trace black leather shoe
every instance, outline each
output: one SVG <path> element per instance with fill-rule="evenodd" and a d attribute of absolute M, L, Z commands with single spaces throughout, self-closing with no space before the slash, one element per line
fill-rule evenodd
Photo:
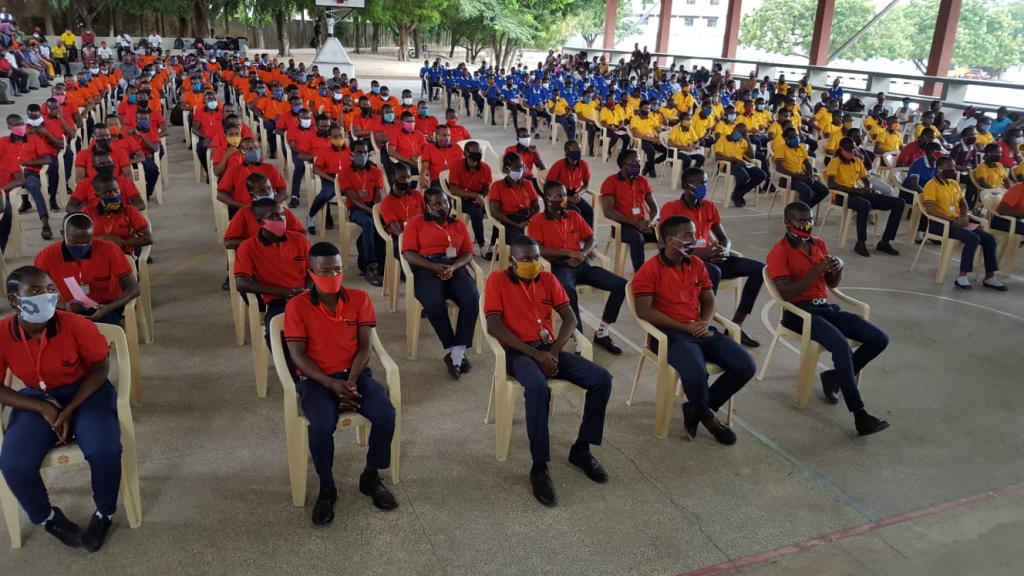
<path fill-rule="evenodd" d="M 859 242 L 855 244 L 854 251 L 857 254 L 863 257 L 870 257 L 870 253 L 866 246 L 864 242 Z"/>
<path fill-rule="evenodd" d="M 741 330 L 741 334 L 740 341 L 741 345 L 752 348 L 760 347 L 760 342 L 749 336 L 745 331 Z"/>
<path fill-rule="evenodd" d="M 599 337 L 595 336 L 592 343 L 602 348 L 611 354 L 616 355 L 621 355 L 623 352 L 619 346 L 615 344 L 609 335 Z"/>
<path fill-rule="evenodd" d="M 371 265 L 367 270 L 364 276 L 367 282 L 372 286 L 377 287 L 381 287 L 383 284 L 383 279 L 377 269 L 376 265 Z"/>
<path fill-rule="evenodd" d="M 397 508 L 398 504 L 391 492 L 384 486 L 378 475 L 360 475 L 360 492 L 372 498 L 374 506 L 382 510 L 391 510 Z"/>
<path fill-rule="evenodd" d="M 714 425 L 710 426 L 705 422 L 705 426 L 716 440 L 724 445 L 733 445 L 737 442 L 737 437 L 734 431 L 724 424 L 723 424 L 715 419 L 710 422 Z"/>
<path fill-rule="evenodd" d="M 81 537 L 81 544 L 88 552 L 96 552 L 100 550 L 104 543 L 112 523 L 111 517 L 100 518 L 94 513 L 88 527 Z"/>
<path fill-rule="evenodd" d="M 299 207 L 300 202 L 299 198 L 295 197 L 293 197 L 289 200 L 288 207 L 291 209 L 295 209 Z"/>
<path fill-rule="evenodd" d="M 18 214 L 23 214 L 28 212 L 32 210 L 32 206 L 31 204 L 27 202 L 23 202 L 20 206 L 18 210 Z"/>
<path fill-rule="evenodd" d="M 58 507 L 52 507 L 53 517 L 45 523 L 45 531 L 55 537 L 68 547 L 79 547 L 81 544 L 81 535 L 79 526 L 68 519 Z"/>
<path fill-rule="evenodd" d="M 469 361 L 468 362 L 468 357 L 464 357 L 462 362 L 460 366 L 460 370 L 461 374 L 469 373 L 472 367 Z"/>
<path fill-rule="evenodd" d="M 597 483 L 607 483 L 609 479 L 607 472 L 599 462 L 594 458 L 589 450 L 580 450 L 570 449 L 568 460 L 571 464 L 580 468 L 588 478 Z"/>
<path fill-rule="evenodd" d="M 745 207 L 745 200 L 740 196 L 733 195 L 732 198 L 731 198 L 735 207 L 741 207 L 739 208 Z"/>
<path fill-rule="evenodd" d="M 331 523 L 334 518 L 334 506 L 337 499 L 337 491 L 321 489 L 313 508 L 312 517 L 312 522 L 316 525 L 326 525 Z"/>
<path fill-rule="evenodd" d="M 862 415 L 855 417 L 855 426 L 859 436 L 867 436 L 879 432 L 888 428 L 889 424 L 887 421 L 877 418 L 864 411 Z"/>
<path fill-rule="evenodd" d="M 308 235 L 312 236 L 316 236 L 317 234 L 317 230 L 315 226 L 316 225 L 312 226 L 307 226 L 307 231 Z"/>
<path fill-rule="evenodd" d="M 897 250 L 888 242 L 879 242 L 876 246 L 877 251 L 896 256 L 900 254 L 898 250 Z"/>
<path fill-rule="evenodd" d="M 685 401 L 682 406 L 682 411 L 685 431 L 689 438 L 694 438 L 697 432 L 699 420 L 690 403 Z"/>
<path fill-rule="evenodd" d="M 836 380 L 834 370 L 830 370 L 821 372 L 820 378 L 825 399 L 829 404 L 838 404 L 840 399 L 839 396 L 839 386 Z"/>
<path fill-rule="evenodd" d="M 531 470 L 530 475 L 530 479 L 534 496 L 538 502 L 547 507 L 553 507 L 557 505 L 557 498 L 555 494 L 553 483 L 550 477 L 549 471 L 546 469 L 541 470 Z"/>
<path fill-rule="evenodd" d="M 226 278 L 223 283 L 222 286 L 222 290 L 227 291 L 231 290 L 230 289 L 230 282 L 229 278 Z"/>
<path fill-rule="evenodd" d="M 328 217 L 325 221 L 325 226 L 326 230 L 332 230 L 335 228 L 335 224 L 333 218 Z"/>
<path fill-rule="evenodd" d="M 455 366 L 451 357 L 450 352 L 444 356 L 443 360 L 445 365 L 453 380 L 458 380 L 461 375 L 461 366 Z"/>
<path fill-rule="evenodd" d="M 60 208 L 55 200 L 51 200 L 49 203 L 50 211 L 52 212 L 56 212 L 60 211 Z"/>

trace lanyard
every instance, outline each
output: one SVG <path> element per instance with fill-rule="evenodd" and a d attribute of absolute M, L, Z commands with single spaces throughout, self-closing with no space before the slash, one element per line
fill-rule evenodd
<path fill-rule="evenodd" d="M 41 360 L 44 348 L 47 342 L 46 333 L 45 329 L 40 338 L 40 344 L 38 352 L 33 358 L 30 347 L 28 343 L 28 335 L 20 325 L 18 327 L 21 332 L 22 338 L 22 343 L 26 353 L 25 356 L 32 364 L 36 372 L 36 375 L 39 379 L 38 383 L 40 388 L 43 392 L 47 392 L 47 387 L 42 378 L 41 370 L 42 362 Z"/>
<path fill-rule="evenodd" d="M 537 324 L 542 327 L 543 322 L 542 319 L 542 314 L 537 310 L 536 305 L 537 302 L 535 292 L 535 285 L 538 281 L 535 279 L 528 282 L 520 279 L 519 284 L 522 290 L 526 296 L 536 320 Z M 526 284 L 531 285 L 527 288 Z"/>
<path fill-rule="evenodd" d="M 449 247 L 453 247 L 452 238 L 449 232 L 446 228 L 439 225 L 436 222 L 432 221 L 431 222 L 434 226 L 444 234 L 446 235 L 448 244 Z"/>
<path fill-rule="evenodd" d="M 568 240 L 569 228 L 572 227 L 568 217 L 563 217 L 559 219 L 557 227 L 562 243 L 562 248 L 566 249 L 579 250 L 579 245 L 578 241 L 574 247 L 570 247 Z"/>

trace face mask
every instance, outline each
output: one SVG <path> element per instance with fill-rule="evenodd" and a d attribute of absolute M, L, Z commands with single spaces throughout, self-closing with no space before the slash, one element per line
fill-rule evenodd
<path fill-rule="evenodd" d="M 539 260 L 535 262 L 514 262 L 515 270 L 518 277 L 525 280 L 532 280 L 539 276 L 539 275 L 542 270 L 542 264 Z"/>
<path fill-rule="evenodd" d="M 312 120 L 308 118 L 300 118 L 299 123 L 301 128 L 306 129 L 310 128 L 312 124 Z"/>
<path fill-rule="evenodd" d="M 62 94 L 57 94 L 59 95 L 54 95 L 53 97 L 59 104 L 63 104 L 64 103 L 66 99 L 66 95 Z"/>
<path fill-rule="evenodd" d="M 966 137 L 962 140 L 966 145 L 971 146 L 975 144 L 977 139 L 976 137 Z"/>
<path fill-rule="evenodd" d="M 398 182 L 396 181 L 393 188 L 393 192 L 406 192 L 409 190 L 410 186 L 409 182 Z"/>
<path fill-rule="evenodd" d="M 345 146 L 346 142 L 344 138 L 331 138 L 330 140 L 332 145 L 337 148 L 342 148 Z"/>
<path fill-rule="evenodd" d="M 709 116 L 712 112 L 712 108 L 710 107 L 706 107 L 702 109 L 702 113 L 706 116 Z"/>
<path fill-rule="evenodd" d="M 897 123 L 890 123 L 889 126 L 890 129 L 895 132 L 896 131 L 899 129 L 900 125 Z"/>
<path fill-rule="evenodd" d="M 789 226 L 788 231 L 794 236 L 798 238 L 806 239 L 811 237 L 812 231 L 812 226 L 809 224 L 804 227 Z"/>
<path fill-rule="evenodd" d="M 988 133 L 989 129 L 990 129 L 989 125 L 978 125 L 978 131 L 981 133 Z"/>
<path fill-rule="evenodd" d="M 18 297 L 18 305 L 20 309 L 19 315 L 23 321 L 31 323 L 40 324 L 46 323 L 55 315 L 59 294 L 55 293 L 49 293 L 28 297 Z"/>
<path fill-rule="evenodd" d="M 786 141 L 787 145 L 791 147 L 795 147 L 799 146 L 801 141 L 799 137 L 796 137 L 789 139 Z"/>
<path fill-rule="evenodd" d="M 341 93 L 332 93 L 332 99 L 336 102 L 341 101 L 343 98 L 343 94 Z"/>
<path fill-rule="evenodd" d="M 518 138 L 517 141 L 520 146 L 527 148 L 529 147 L 531 142 L 531 138 L 529 137 L 524 137 L 522 138 Z"/>
<path fill-rule="evenodd" d="M 284 92 L 280 90 L 276 90 L 272 92 L 273 97 L 277 99 L 283 98 Z"/>
<path fill-rule="evenodd" d="M 1013 139 L 1014 144 L 1019 145 L 1022 143 L 1024 143 L 1024 137 L 1020 137 L 1020 136 Z"/>
<path fill-rule="evenodd" d="M 114 165 L 110 165 L 102 166 L 95 166 L 94 168 L 95 172 L 99 175 L 113 175 L 114 169 Z"/>
<path fill-rule="evenodd" d="M 371 112 L 371 108 L 368 104 L 367 106 L 360 106 L 360 110 L 361 114 L 365 116 L 369 116 Z"/>
<path fill-rule="evenodd" d="M 45 119 L 41 117 L 40 118 L 34 119 L 30 118 L 26 118 L 26 122 L 28 125 L 36 127 L 41 126 L 45 123 Z"/>
<path fill-rule="evenodd" d="M 642 110 L 639 112 L 639 116 L 642 118 L 647 118 L 650 112 L 647 110 Z"/>
<path fill-rule="evenodd" d="M 849 160 L 854 158 L 856 154 L 854 150 L 850 150 L 840 149 L 839 151 L 842 158 Z"/>
<path fill-rule="evenodd" d="M 404 97 L 406 98 L 402 98 L 402 101 L 403 105 L 408 106 L 412 105 L 413 101 L 414 100 L 410 97 Z"/>
<path fill-rule="evenodd" d="M 383 120 L 386 122 L 390 123 L 394 121 L 395 117 L 394 113 L 387 113 L 383 114 Z"/>
<path fill-rule="evenodd" d="M 92 79 L 92 74 L 90 73 L 86 73 L 84 76 L 84 80 L 83 84 L 86 83 Z"/>
<path fill-rule="evenodd" d="M 431 210 L 427 211 L 428 218 L 435 220 L 443 220 L 448 218 L 450 213 L 450 208 L 446 209 L 438 210 Z"/>
<path fill-rule="evenodd" d="M 335 294 L 339 292 L 341 288 L 343 279 L 343 272 L 335 276 L 321 276 L 311 272 L 310 270 L 310 276 L 318 291 L 325 294 Z"/>
<path fill-rule="evenodd" d="M 707 196 L 708 190 L 708 186 L 705 184 L 698 184 L 694 189 L 692 193 L 695 199 L 699 200 L 703 200 Z"/>
<path fill-rule="evenodd" d="M 523 175 L 523 170 L 510 170 L 508 173 L 508 177 L 512 180 L 517 182 L 520 181 Z"/>
<path fill-rule="evenodd" d="M 137 95 L 131 93 L 128 97 L 128 102 L 131 104 L 135 104 L 137 100 Z"/>
<path fill-rule="evenodd" d="M 117 137 L 121 134 L 122 130 L 121 126 L 109 126 L 108 129 L 113 137 Z"/>
<path fill-rule="evenodd" d="M 1000 158 L 1001 159 L 999 155 L 986 155 L 985 158 L 985 162 L 991 165 L 995 165 L 996 163 L 1000 162 Z"/>
<path fill-rule="evenodd" d="M 726 115 L 726 119 L 728 122 L 732 122 L 735 121 L 736 117 L 736 114 L 732 113 Z"/>
<path fill-rule="evenodd" d="M 566 153 L 566 157 L 569 161 L 574 162 L 579 162 L 582 156 L 582 151 L 570 151 Z"/>
<path fill-rule="evenodd" d="M 375 86 L 373 87 L 371 87 L 371 92 L 374 94 L 379 94 L 380 92 L 380 88 Z"/>
<path fill-rule="evenodd" d="M 364 166 L 368 161 L 368 154 L 362 153 L 352 155 L 354 165 L 360 167 Z"/>
<path fill-rule="evenodd" d="M 641 172 L 641 166 L 638 162 L 633 164 L 626 164 L 625 168 L 628 175 L 634 177 L 639 176 Z"/>
<path fill-rule="evenodd" d="M 71 246 L 64 244 L 70 254 L 77 260 L 84 259 L 89 253 L 91 249 L 91 245 L 81 246 Z"/>
<path fill-rule="evenodd" d="M 943 179 L 948 180 L 952 180 L 956 179 L 958 174 L 955 168 L 950 168 L 948 169 L 941 170 L 941 175 Z"/>
<path fill-rule="evenodd" d="M 419 116 L 422 118 L 426 118 L 429 113 L 429 109 L 419 108 L 417 111 Z"/>
<path fill-rule="evenodd" d="M 685 242 L 671 237 L 666 240 L 666 246 L 670 247 L 674 249 L 684 256 L 688 257 L 693 253 L 695 246 L 695 242 Z"/>
<path fill-rule="evenodd" d="M 111 198 L 105 200 L 101 200 L 101 205 L 105 211 L 110 212 L 120 210 L 122 206 L 122 198 L 119 193 Z"/>
<path fill-rule="evenodd" d="M 257 88 L 256 92 L 257 92 L 258 95 L 264 95 L 266 91 L 265 88 Z"/>
<path fill-rule="evenodd" d="M 449 126 L 456 126 L 459 119 L 455 118 L 449 118 L 447 119 L 446 120 L 446 124 Z"/>
<path fill-rule="evenodd" d="M 206 103 L 206 107 L 207 109 L 212 111 L 217 109 L 218 105 L 219 104 L 215 101 L 211 101 Z"/>
<path fill-rule="evenodd" d="M 193 83 L 192 86 L 193 91 L 197 92 L 201 90 L 202 88 L 202 84 L 198 83 Z"/>
<path fill-rule="evenodd" d="M 241 136 L 226 136 L 226 140 L 229 146 L 237 148 L 242 140 Z M 140 127 L 141 129 L 141 122 Z"/>
<path fill-rule="evenodd" d="M 739 141 L 743 138 L 743 134 L 737 132 L 733 132 L 732 137 L 733 141 Z"/>
<path fill-rule="evenodd" d="M 301 104 L 296 104 L 291 106 L 291 110 L 293 114 L 297 115 L 302 109 L 303 108 Z"/>
<path fill-rule="evenodd" d="M 24 137 L 27 133 L 28 126 L 23 125 L 18 126 L 14 126 L 10 127 L 10 132 L 14 135 L 18 137 Z"/>
<path fill-rule="evenodd" d="M 261 226 L 262 228 L 272 235 L 278 237 L 283 237 L 285 234 L 287 226 L 287 222 L 284 220 L 268 220 L 270 219 L 262 221 Z"/>
<path fill-rule="evenodd" d="M 253 164 L 258 164 L 261 160 L 261 154 L 260 150 L 256 149 L 243 152 L 243 157 L 246 163 Z"/>
<path fill-rule="evenodd" d="M 471 152 L 466 155 L 467 159 L 473 162 L 478 163 L 482 160 L 483 154 L 482 152 Z"/>

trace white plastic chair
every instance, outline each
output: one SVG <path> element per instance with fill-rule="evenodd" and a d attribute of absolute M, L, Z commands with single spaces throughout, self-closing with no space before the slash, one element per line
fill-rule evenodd
<path fill-rule="evenodd" d="M 237 346 L 244 346 L 245 342 L 245 330 L 248 316 L 247 307 L 241 294 L 237 289 L 234 273 L 234 265 L 236 254 L 236 250 L 232 249 L 226 249 L 228 268 L 229 294 L 232 310 L 232 314 Z"/>
<path fill-rule="evenodd" d="M 622 224 L 611 219 L 605 216 L 603 203 L 601 197 L 594 198 L 593 206 L 595 214 L 595 225 L 599 217 L 605 221 L 612 229 L 612 230 L 605 248 L 605 254 L 612 253 L 611 261 L 612 265 L 612 273 L 623 277 L 627 255 L 632 248 L 621 240 L 622 232 Z M 656 242 L 646 242 L 644 245 L 645 252 L 651 245 L 657 246 Z"/>
<path fill-rule="evenodd" d="M 135 437 L 130 401 L 132 395 L 133 365 L 128 340 L 120 327 L 97 323 L 98 330 L 115 349 L 118 367 L 117 388 L 117 414 L 120 430 L 122 473 L 120 490 L 126 517 L 131 528 L 138 528 L 142 522 L 142 512 Z M 0 477 L 0 502 L 13 548 L 20 548 L 22 543 L 19 510 L 19 504 L 1 475 Z M 85 462 L 85 458 L 76 441 L 72 440 L 65 444 L 52 449 L 42 463 L 42 469 L 61 467 Z M 5 426 L 0 418 L 0 441 L 2 441 Z"/>
<path fill-rule="evenodd" d="M 283 337 L 284 315 L 280 314 L 271 321 L 271 346 L 276 371 L 283 388 L 285 425 L 287 444 L 287 454 L 293 504 L 298 507 L 304 506 L 306 499 L 306 482 L 309 461 L 308 432 L 309 421 L 303 416 L 298 394 L 285 360 Z M 372 350 L 384 367 L 385 378 L 382 382 L 396 411 L 395 430 L 391 447 L 391 475 L 393 484 L 399 484 L 401 428 L 401 394 L 399 369 L 380 341 L 374 329 L 372 335 Z M 369 420 L 355 412 L 342 412 L 337 427 L 341 430 L 356 430 L 358 443 L 361 447 L 367 445 Z"/>
<path fill-rule="evenodd" d="M 924 232 L 924 240 L 920 244 L 910 268 L 913 271 L 928 240 L 935 240 L 941 244 L 940 248 L 938 268 L 936 273 L 935 282 L 939 284 L 943 283 L 951 260 L 954 248 L 963 244 L 959 241 L 949 237 L 951 223 L 946 220 L 930 215 L 926 210 L 920 194 L 914 198 L 920 213 L 926 218 L 928 223 Z M 969 220 L 978 224 L 982 230 L 989 232 L 989 225 L 988 221 L 968 213 Z M 942 233 L 933 233 L 931 229 L 931 222 L 940 224 Z M 981 256 L 981 249 L 976 252 L 975 261 Z M 981 275 L 975 265 L 976 276 Z"/>
<path fill-rule="evenodd" d="M 1015 264 L 1020 243 L 1024 240 L 1024 236 L 1016 232 L 1020 220 L 1001 215 L 997 211 L 998 206 L 1006 192 L 1006 189 L 989 189 L 981 191 L 980 198 L 987 211 L 991 222 L 998 220 L 1005 221 L 1008 227 L 1009 232 L 1003 232 L 990 227 L 989 231 L 997 238 L 997 256 L 1000 266 L 1000 274 L 1007 277 L 1011 274 Z"/>
<path fill-rule="evenodd" d="M 257 397 L 266 397 L 268 380 L 268 363 L 269 351 L 266 345 L 263 329 L 263 314 L 259 309 L 260 296 L 246 292 L 243 296 L 247 304 L 247 312 L 253 358 L 254 374 L 256 385 Z M 283 318 L 283 313 L 278 316 Z"/>
<path fill-rule="evenodd" d="M 401 266 L 399 261 L 401 254 L 395 254 L 392 236 L 384 226 L 381 217 L 381 203 L 378 202 L 372 206 L 374 223 L 377 234 L 383 239 L 385 246 L 385 256 L 382 295 L 388 297 L 389 311 L 393 313 L 397 310 L 399 288 L 401 281 Z"/>

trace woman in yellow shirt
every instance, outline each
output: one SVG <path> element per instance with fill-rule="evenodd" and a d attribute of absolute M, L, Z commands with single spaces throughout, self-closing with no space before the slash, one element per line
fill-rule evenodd
<path fill-rule="evenodd" d="M 979 245 L 982 249 L 986 274 L 982 285 L 1000 291 L 1006 291 L 1007 287 L 993 276 L 999 267 L 996 255 L 996 242 L 993 236 L 980 228 L 978 224 L 971 222 L 967 204 L 957 179 L 958 175 L 952 158 L 946 156 L 936 161 L 937 175 L 926 184 L 921 195 L 921 199 L 928 216 L 949 222 L 949 237 L 963 243 L 960 261 L 960 272 L 954 284 L 958 288 L 968 290 L 972 288 L 968 275 L 973 269 L 975 253 Z M 943 226 L 940 222 L 929 220 L 929 226 L 931 234 L 941 234 Z"/>
<path fill-rule="evenodd" d="M 857 241 L 854 248 L 855 253 L 868 258 L 871 254 L 866 246 L 867 228 L 869 215 L 872 210 L 888 211 L 889 215 L 882 238 L 876 246 L 876 250 L 892 255 L 900 254 L 891 244 L 898 231 L 899 225 L 905 211 L 906 202 L 897 197 L 883 195 L 875 188 L 861 159 L 857 154 L 855 142 L 851 138 L 845 137 L 840 142 L 837 155 L 828 165 L 825 172 L 829 189 L 847 193 L 850 209 L 856 212 L 856 225 Z"/>
<path fill-rule="evenodd" d="M 706 159 L 702 152 L 700 141 L 701 137 L 692 126 L 692 115 L 688 112 L 684 112 L 679 115 L 679 123 L 672 128 L 668 137 L 668 152 L 671 157 L 682 161 L 684 170 L 691 167 L 702 168 Z"/>

